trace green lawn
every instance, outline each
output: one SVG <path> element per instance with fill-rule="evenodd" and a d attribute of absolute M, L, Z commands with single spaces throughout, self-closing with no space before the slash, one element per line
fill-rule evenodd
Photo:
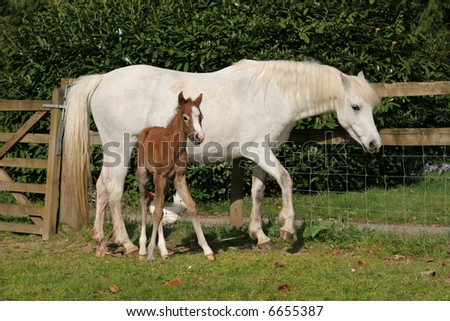
<path fill-rule="evenodd" d="M 208 262 L 196 245 L 194 232 L 189 222 L 179 222 L 167 235 L 168 244 L 176 253 L 166 261 L 159 257 L 151 264 L 137 258 L 117 257 L 95 257 L 94 244 L 87 229 L 81 232 L 61 232 L 46 243 L 36 236 L 0 232 L 0 300 L 238 300 L 450 300 L 449 235 L 424 235 L 409 237 L 357 229 L 352 226 L 336 225 L 323 229 L 313 237 L 302 237 L 302 230 L 297 234 L 298 240 L 293 246 L 289 246 L 277 237 L 278 226 L 265 226 L 269 235 L 275 240 L 277 248 L 270 252 L 263 252 L 254 248 L 253 241 L 247 237 L 246 228 L 236 229 L 220 226 L 204 227 L 205 234 L 216 255 L 216 261 Z M 137 240 L 139 227 L 135 224 L 128 223 L 128 228 L 133 239 Z M 423 276 L 424 271 L 434 271 L 436 276 Z"/>

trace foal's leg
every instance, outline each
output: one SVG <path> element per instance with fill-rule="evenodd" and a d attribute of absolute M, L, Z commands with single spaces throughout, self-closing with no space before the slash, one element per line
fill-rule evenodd
<path fill-rule="evenodd" d="M 154 255 L 156 244 L 156 238 L 158 231 L 161 233 L 159 237 L 163 237 L 162 221 L 164 201 L 165 194 L 167 187 L 168 183 L 168 179 L 159 173 L 154 173 L 155 195 L 155 209 L 153 213 L 152 220 L 153 221 L 152 232 L 149 245 L 148 246 L 148 254 L 147 261 L 151 261 L 154 260 Z M 168 252 L 165 246 L 165 241 L 162 245 L 160 241 L 158 244 L 160 248 L 161 255 L 164 259 L 168 256 Z"/>
<path fill-rule="evenodd" d="M 208 260 L 215 260 L 213 252 L 207 243 L 203 233 L 199 219 L 197 215 L 196 206 L 189 192 L 186 180 L 185 172 L 185 168 L 177 168 L 176 175 L 174 181 L 175 188 L 182 198 L 186 205 L 187 210 L 191 217 L 192 221 L 199 244 L 202 248 L 205 256 L 207 256 Z"/>
<path fill-rule="evenodd" d="M 139 240 L 139 255 L 143 256 L 147 253 L 146 250 L 147 237 L 146 236 L 146 223 L 148 208 L 149 201 L 148 186 L 149 176 L 147 170 L 143 167 L 138 167 L 136 171 L 136 177 L 139 184 L 140 203 L 141 211 L 141 232 Z"/>

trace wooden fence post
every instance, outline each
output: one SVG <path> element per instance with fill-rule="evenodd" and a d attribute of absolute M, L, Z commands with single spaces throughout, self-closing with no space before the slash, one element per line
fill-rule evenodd
<path fill-rule="evenodd" d="M 244 196 L 244 192 L 243 188 L 244 182 L 244 168 L 240 165 L 241 157 L 233 160 L 230 197 L 231 198 L 230 213 L 230 225 L 237 227 L 241 227 L 243 224 L 243 218 Z"/>
<path fill-rule="evenodd" d="M 56 232 L 59 197 L 59 187 L 61 163 L 61 157 L 56 153 L 56 149 L 59 125 L 61 117 L 61 109 L 57 108 L 53 108 L 50 112 L 51 113 L 50 134 L 48 151 L 47 174 L 45 202 L 45 215 L 47 215 L 48 219 L 44 221 L 42 235 L 44 240 L 48 240 L 50 235 Z M 59 89 L 55 88 L 53 92 L 52 104 L 61 104 L 63 100 L 62 94 Z"/>

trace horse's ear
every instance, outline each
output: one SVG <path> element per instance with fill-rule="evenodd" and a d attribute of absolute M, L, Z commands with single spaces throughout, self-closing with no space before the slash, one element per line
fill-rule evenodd
<path fill-rule="evenodd" d="M 195 100 L 194 102 L 197 106 L 201 104 L 199 103 L 201 103 L 203 94 L 201 93 Z"/>
<path fill-rule="evenodd" d="M 181 91 L 178 96 L 178 105 L 180 106 L 185 104 L 186 102 L 186 101 L 183 95 L 183 91 Z"/>
<path fill-rule="evenodd" d="M 340 73 L 340 76 L 343 83 L 344 87 L 346 91 L 350 90 L 351 86 L 351 82 L 349 78 L 345 75 L 342 73 Z"/>
<path fill-rule="evenodd" d="M 365 75 L 364 75 L 363 71 L 360 71 L 357 76 L 360 78 L 365 79 Z"/>

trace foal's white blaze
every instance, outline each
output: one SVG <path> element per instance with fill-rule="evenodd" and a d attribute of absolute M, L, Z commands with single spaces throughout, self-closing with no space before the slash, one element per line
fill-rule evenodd
<path fill-rule="evenodd" d="M 200 123 L 200 119 L 199 119 L 201 114 L 200 110 L 196 107 L 193 107 L 191 110 L 193 124 L 194 132 L 195 130 L 194 136 L 198 141 L 200 144 L 204 139 L 204 133 L 202 127 Z"/>

